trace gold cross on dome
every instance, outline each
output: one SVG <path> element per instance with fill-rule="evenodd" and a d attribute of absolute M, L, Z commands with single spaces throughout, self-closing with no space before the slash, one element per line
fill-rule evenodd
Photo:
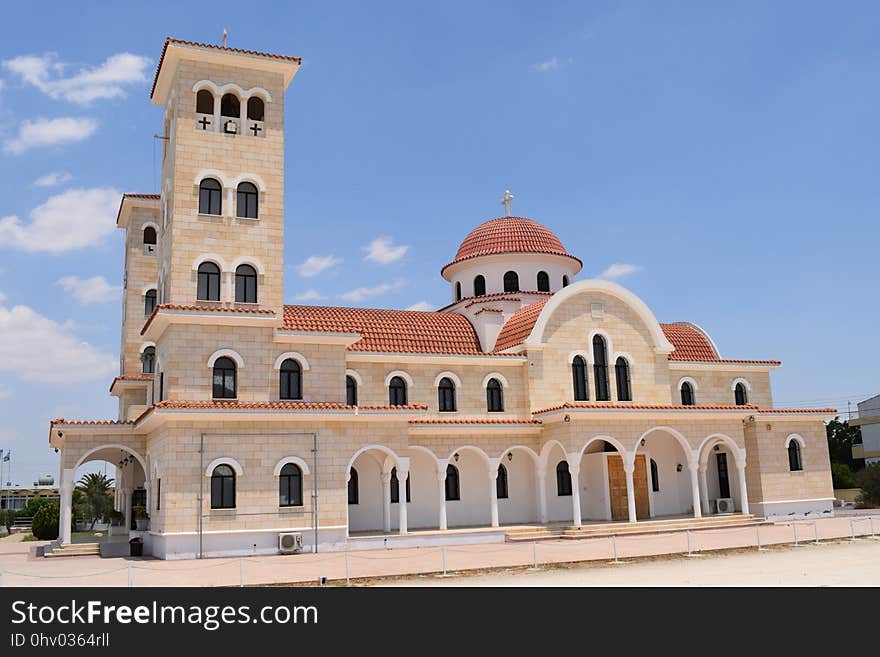
<path fill-rule="evenodd" d="M 510 204 L 515 197 L 511 193 L 509 190 L 505 190 L 503 198 L 500 202 L 505 208 L 505 216 L 510 216 Z"/>

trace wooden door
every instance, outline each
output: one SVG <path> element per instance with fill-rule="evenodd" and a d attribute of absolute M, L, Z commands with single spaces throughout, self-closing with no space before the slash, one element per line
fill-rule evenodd
<path fill-rule="evenodd" d="M 607 458 L 608 468 L 609 490 L 612 520 L 628 520 L 629 516 L 625 473 L 624 473 L 622 457 L 617 454 L 609 454 Z M 650 517 L 646 460 L 644 454 L 636 455 L 635 467 L 633 475 L 635 495 L 637 519 L 645 519 Z"/>

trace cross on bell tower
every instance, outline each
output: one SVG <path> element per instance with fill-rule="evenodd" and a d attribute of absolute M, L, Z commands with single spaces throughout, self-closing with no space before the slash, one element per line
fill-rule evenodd
<path fill-rule="evenodd" d="M 510 205 L 514 197 L 509 190 L 505 190 L 503 198 L 500 202 L 505 208 L 505 216 L 510 217 Z"/>

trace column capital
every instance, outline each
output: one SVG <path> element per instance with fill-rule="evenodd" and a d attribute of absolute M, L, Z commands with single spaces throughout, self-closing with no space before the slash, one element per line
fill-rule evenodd
<path fill-rule="evenodd" d="M 408 479 L 409 471 L 407 467 L 407 469 L 397 468 L 397 477 L 399 482 L 404 482 Z"/>
<path fill-rule="evenodd" d="M 623 464 L 624 472 L 631 475 L 634 471 L 637 452 L 633 451 L 634 452 L 625 452 L 621 453 Z"/>
<path fill-rule="evenodd" d="M 578 452 L 574 452 L 572 453 L 566 453 L 566 459 L 569 466 L 569 470 L 570 474 L 574 475 L 579 473 L 580 468 L 581 464 L 581 457 L 582 455 Z"/>
<path fill-rule="evenodd" d="M 689 470 L 696 471 L 699 469 L 699 457 L 700 455 L 699 450 L 692 450 L 687 456 L 688 466 Z"/>
<path fill-rule="evenodd" d="M 390 483 L 391 479 L 391 473 L 389 472 L 382 472 L 380 476 L 380 478 L 383 484 L 386 484 Z"/>

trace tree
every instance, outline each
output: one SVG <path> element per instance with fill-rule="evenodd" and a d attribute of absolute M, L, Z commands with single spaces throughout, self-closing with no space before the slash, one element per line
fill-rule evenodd
<path fill-rule="evenodd" d="M 858 486 L 862 491 L 858 499 L 861 504 L 873 507 L 880 506 L 880 462 L 876 462 L 866 466 L 866 467 L 855 475 L 856 482 Z"/>
<path fill-rule="evenodd" d="M 59 506 L 55 501 L 48 504 L 42 505 L 33 517 L 32 524 L 32 533 L 37 539 L 44 540 L 53 540 L 57 538 L 59 533 Z"/>
<path fill-rule="evenodd" d="M 112 511 L 113 501 L 111 490 L 113 483 L 113 479 L 108 477 L 103 473 L 88 473 L 83 476 L 77 484 L 77 489 L 83 493 L 83 505 L 87 516 L 91 521 L 91 531 L 98 519 L 105 517 Z"/>
<path fill-rule="evenodd" d="M 856 488 L 856 484 L 849 466 L 844 463 L 832 463 L 831 468 L 833 483 L 833 487 L 835 490 Z"/>
<path fill-rule="evenodd" d="M 841 421 L 836 417 L 825 426 L 831 464 L 840 463 L 845 464 L 853 471 L 860 470 L 864 465 L 864 459 L 852 459 L 852 444 L 861 444 L 862 440 L 860 428 L 856 426 L 850 426 L 848 421 Z"/>
<path fill-rule="evenodd" d="M 20 517 L 26 517 L 33 518 L 41 507 L 54 503 L 50 499 L 43 497 L 36 497 L 30 499 L 21 510 L 16 513 Z"/>

